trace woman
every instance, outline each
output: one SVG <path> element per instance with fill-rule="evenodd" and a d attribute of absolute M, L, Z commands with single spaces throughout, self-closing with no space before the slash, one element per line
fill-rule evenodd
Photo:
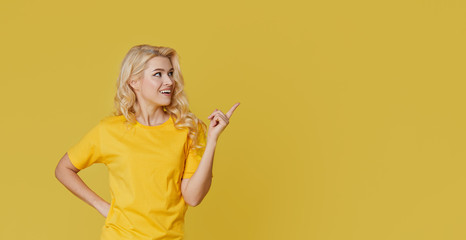
<path fill-rule="evenodd" d="M 122 62 L 115 99 L 115 111 L 112 116 L 105 117 L 62 157 L 57 166 L 55 172 L 57 179 L 75 195 L 100 212 L 106 218 L 101 235 L 101 240 L 140 239 L 183 239 L 184 231 L 184 217 L 188 206 L 198 206 L 211 187 L 213 158 L 218 137 L 228 124 L 232 114 L 239 104 L 238 102 L 225 114 L 217 109 L 208 117 L 210 124 L 206 134 L 206 124 L 190 112 L 187 98 L 184 92 L 184 83 L 176 51 L 171 48 L 146 45 L 139 45 L 130 49 Z M 112 200 L 109 204 L 89 188 L 77 174 L 81 170 L 95 163 L 103 163 L 108 167 L 110 188 Z"/>

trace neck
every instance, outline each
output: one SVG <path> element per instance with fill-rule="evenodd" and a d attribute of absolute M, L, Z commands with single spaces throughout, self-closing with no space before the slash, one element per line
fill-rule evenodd
<path fill-rule="evenodd" d="M 135 110 L 136 120 L 140 123 L 144 125 L 150 126 L 154 126 L 159 125 L 167 121 L 169 114 L 163 111 L 163 106 L 141 106 L 140 104 L 136 104 Z"/>

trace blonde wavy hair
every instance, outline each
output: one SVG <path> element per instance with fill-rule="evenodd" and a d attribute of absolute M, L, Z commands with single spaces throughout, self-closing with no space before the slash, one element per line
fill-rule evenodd
<path fill-rule="evenodd" d="M 144 45 L 137 45 L 131 48 L 124 58 L 121 64 L 120 74 L 116 84 L 117 90 L 114 99 L 114 116 L 125 115 L 127 125 L 133 126 L 136 122 L 135 109 L 137 97 L 129 85 L 129 80 L 134 79 L 139 79 L 142 75 L 148 61 L 154 57 L 161 56 L 169 58 L 174 69 L 173 75 L 174 81 L 174 86 L 172 98 L 170 105 L 164 107 L 164 111 L 170 114 L 175 120 L 174 124 L 177 129 L 189 129 L 189 138 L 191 142 L 191 147 L 197 149 L 205 149 L 205 139 L 199 135 L 206 133 L 207 126 L 203 121 L 199 119 L 190 111 L 187 97 L 184 91 L 184 81 L 179 62 L 179 57 L 176 51 L 172 48 L 159 46 Z"/>

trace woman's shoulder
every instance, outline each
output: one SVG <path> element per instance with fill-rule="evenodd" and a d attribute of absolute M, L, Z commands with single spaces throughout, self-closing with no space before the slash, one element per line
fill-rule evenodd
<path fill-rule="evenodd" d="M 126 121 L 126 118 L 123 116 L 125 115 L 113 115 L 109 116 L 106 116 L 101 119 L 99 123 L 102 126 L 110 127 L 115 126 L 119 126 Z"/>

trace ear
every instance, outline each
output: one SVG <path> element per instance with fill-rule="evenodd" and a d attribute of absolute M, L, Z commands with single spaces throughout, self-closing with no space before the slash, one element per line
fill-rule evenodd
<path fill-rule="evenodd" d="M 128 82 L 130 87 L 134 89 L 132 90 L 138 90 L 140 89 L 139 84 L 140 86 L 140 81 L 136 79 L 130 79 Z"/>

